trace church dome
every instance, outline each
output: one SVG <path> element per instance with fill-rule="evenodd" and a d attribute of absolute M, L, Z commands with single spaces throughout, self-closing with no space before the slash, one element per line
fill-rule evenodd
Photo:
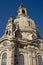
<path fill-rule="evenodd" d="M 16 19 L 14 21 L 14 26 L 15 24 L 18 29 L 19 27 L 19 29 L 22 33 L 23 36 L 26 34 L 27 37 L 29 33 L 30 36 L 34 35 L 36 36 L 32 36 L 37 38 L 37 28 L 34 22 L 34 20 L 32 20 L 32 19 L 28 17 L 26 8 L 24 6 L 20 6 L 18 10 L 18 15 Z M 23 10 L 24 10 L 24 11 L 23 12 Z M 25 34 L 24 35 L 24 33 L 25 33 Z M 28 34 L 27 35 L 27 33 L 28 33 Z M 31 34 L 33 35 L 30 35 Z"/>
<path fill-rule="evenodd" d="M 34 22 L 35 21 L 31 19 L 26 16 L 25 17 L 23 16 L 19 17 L 21 18 L 17 18 L 14 20 L 14 24 L 18 24 L 19 27 L 21 31 L 27 31 L 32 30 L 36 31 L 36 27 Z"/>
<path fill-rule="evenodd" d="M 14 24 L 18 24 L 19 27 L 22 32 L 23 30 L 26 31 L 27 30 L 28 32 L 31 28 L 32 31 L 32 29 L 35 30 L 36 30 L 36 26 L 34 22 L 34 20 L 30 19 L 28 15 L 27 16 L 27 11 L 25 7 L 22 5 L 21 5 L 18 10 L 18 15 L 16 19 L 14 20 Z"/>

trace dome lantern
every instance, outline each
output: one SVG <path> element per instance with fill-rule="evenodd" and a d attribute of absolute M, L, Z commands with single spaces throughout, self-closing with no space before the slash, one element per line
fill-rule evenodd
<path fill-rule="evenodd" d="M 25 7 L 22 5 L 21 5 L 18 10 L 18 16 L 23 15 L 27 15 L 27 11 Z"/>

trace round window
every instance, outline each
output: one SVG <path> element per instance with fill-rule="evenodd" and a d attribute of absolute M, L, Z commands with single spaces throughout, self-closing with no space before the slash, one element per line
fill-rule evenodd
<path fill-rule="evenodd" d="M 7 46 L 7 42 L 5 40 L 3 43 L 3 46 Z"/>

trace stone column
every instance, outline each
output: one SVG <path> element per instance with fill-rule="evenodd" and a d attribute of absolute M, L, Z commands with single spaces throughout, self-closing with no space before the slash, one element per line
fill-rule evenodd
<path fill-rule="evenodd" d="M 11 65 L 11 56 L 12 52 L 11 51 L 7 51 L 7 65 Z"/>
<path fill-rule="evenodd" d="M 28 65 L 33 65 L 32 56 L 32 50 L 30 45 L 27 46 L 28 52 Z"/>
<path fill-rule="evenodd" d="M 28 47 L 24 46 L 25 51 L 24 56 L 24 65 L 28 65 L 28 55 L 27 48 Z"/>
<path fill-rule="evenodd" d="M 14 49 L 16 48 L 10 48 L 7 52 L 7 65 L 14 65 Z"/>
<path fill-rule="evenodd" d="M 35 52 L 32 53 L 33 65 L 37 65 L 36 59 L 36 55 Z"/>
<path fill-rule="evenodd" d="M 28 65 L 33 65 L 32 56 L 31 52 L 28 52 Z"/>
<path fill-rule="evenodd" d="M 24 65 L 28 65 L 28 54 L 26 53 L 24 53 Z"/>

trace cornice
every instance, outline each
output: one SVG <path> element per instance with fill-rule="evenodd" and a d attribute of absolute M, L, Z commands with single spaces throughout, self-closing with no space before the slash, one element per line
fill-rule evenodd
<path fill-rule="evenodd" d="M 15 42 L 18 44 L 22 44 L 26 46 L 28 45 L 32 45 L 37 46 L 38 39 L 37 41 L 37 39 L 35 40 L 30 40 L 26 41 L 28 40 L 21 40 L 23 39 L 16 40 L 15 38 Z"/>
<path fill-rule="evenodd" d="M 38 39 L 40 43 L 43 43 L 43 40 L 42 39 Z"/>
<path fill-rule="evenodd" d="M 10 39 L 6 37 L 2 38 L 0 38 L 0 43 L 5 40 L 12 41 L 16 40 L 12 38 L 13 39 Z"/>

